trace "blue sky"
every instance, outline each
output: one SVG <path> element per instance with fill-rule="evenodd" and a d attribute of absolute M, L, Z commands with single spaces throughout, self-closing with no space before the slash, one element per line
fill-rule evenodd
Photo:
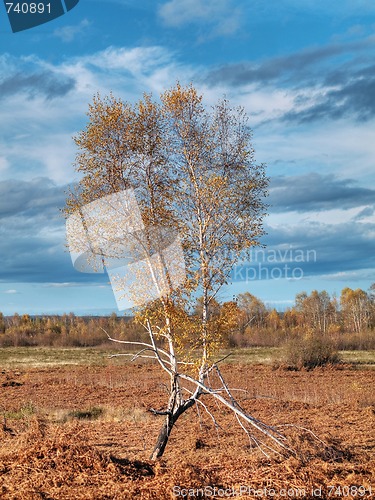
<path fill-rule="evenodd" d="M 96 314 L 116 311 L 116 304 L 106 275 L 84 275 L 74 270 L 66 248 L 64 220 L 58 210 L 64 205 L 66 186 L 78 180 L 73 164 L 76 151 L 72 137 L 85 126 L 87 106 L 96 92 L 106 95 L 111 91 L 126 100 L 135 101 L 146 91 L 158 95 L 178 80 L 183 83 L 193 82 L 209 105 L 225 95 L 232 103 L 244 106 L 250 117 L 257 162 L 266 162 L 271 180 L 269 216 L 266 221 L 266 248 L 263 253 L 254 254 L 252 267 L 244 266 L 235 270 L 233 284 L 222 292 L 221 300 L 231 299 L 233 294 L 249 291 L 279 310 L 291 305 L 297 292 L 325 289 L 338 295 L 344 286 L 367 289 L 375 279 L 375 4 L 369 0 L 283 0 L 266 2 L 258 0 L 82 0 L 75 8 L 60 18 L 36 28 L 12 34 L 4 7 L 0 5 L 0 253 L 2 259 L 0 274 L 0 310 L 6 314 L 70 312 Z"/>

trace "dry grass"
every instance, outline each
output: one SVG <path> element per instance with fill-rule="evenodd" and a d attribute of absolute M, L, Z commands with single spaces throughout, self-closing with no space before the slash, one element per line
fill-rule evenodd
<path fill-rule="evenodd" d="M 90 430 L 78 423 L 70 423 L 63 426 L 52 425 L 34 417 L 15 437 L 3 432 L 0 449 L 1 497 L 14 500 L 59 499 L 69 499 L 85 500 L 141 498 L 170 499 L 178 489 L 210 491 L 214 488 L 240 491 L 240 488 L 251 488 L 255 491 L 274 491 L 276 499 L 282 497 L 285 489 L 293 490 L 305 498 L 313 498 L 312 491 L 319 489 L 323 494 L 319 497 L 327 498 L 330 486 L 350 487 L 354 485 L 360 485 L 369 492 L 374 478 L 370 455 L 363 453 L 357 456 L 339 440 L 328 437 L 325 441 L 308 432 L 293 428 L 289 433 L 297 454 L 287 459 L 265 460 L 256 451 L 212 449 L 212 440 L 207 436 L 200 441 L 205 445 L 192 450 L 191 443 L 187 443 L 187 454 L 175 460 L 162 461 L 156 464 L 144 459 L 130 459 L 112 454 L 90 443 Z"/>
<path fill-rule="evenodd" d="M 243 406 L 253 415 L 273 425 L 281 425 L 280 430 L 287 435 L 295 454 L 287 458 L 276 457 L 267 460 L 258 449 L 252 448 L 231 415 L 207 399 L 207 403 L 222 427 L 216 431 L 208 415 L 201 412 L 199 420 L 194 409 L 182 416 L 173 432 L 164 459 L 156 464 L 149 462 L 148 458 L 162 421 L 147 411 L 151 405 L 161 409 L 166 399 L 166 391 L 156 366 L 144 364 L 119 366 L 114 363 L 103 366 L 75 366 L 6 370 L 0 373 L 0 412 L 6 419 L 5 426 L 0 427 L 0 498 L 18 500 L 51 499 L 55 500 L 148 499 L 172 499 L 179 488 L 194 489 L 195 499 L 202 493 L 212 493 L 213 488 L 226 489 L 253 488 L 253 493 L 261 490 L 274 498 L 285 498 L 285 488 L 307 499 L 318 498 L 310 492 L 321 492 L 319 498 L 339 498 L 332 494 L 331 485 L 343 488 L 364 486 L 365 496 L 347 494 L 349 489 L 341 489 L 341 498 L 370 498 L 369 491 L 375 488 L 375 402 L 374 397 L 375 371 L 353 369 L 349 366 L 292 372 L 263 365 L 229 364 L 223 366 L 222 370 L 231 387 L 242 387 L 246 392 L 238 394 Z M 243 498 L 254 498 L 254 494 L 246 495 L 244 490 Z"/>
<path fill-rule="evenodd" d="M 40 347 L 9 347 L 5 348 L 0 348 L 0 365 L 5 368 L 12 367 L 35 367 L 59 366 L 74 365 L 104 365 L 108 356 L 112 351 L 109 348 L 107 351 L 97 348 L 62 348 Z"/>

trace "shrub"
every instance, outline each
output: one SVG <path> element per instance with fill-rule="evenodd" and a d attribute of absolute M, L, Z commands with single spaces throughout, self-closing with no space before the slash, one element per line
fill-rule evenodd
<path fill-rule="evenodd" d="M 105 411 L 101 408 L 97 407 L 92 407 L 92 408 L 84 410 L 76 410 L 69 412 L 68 417 L 68 418 L 72 419 L 85 420 L 95 420 L 102 416 L 104 412 Z"/>
<path fill-rule="evenodd" d="M 30 417 L 36 414 L 36 409 L 32 402 L 23 405 L 18 409 L 2 412 L 2 414 L 5 419 L 20 420 Z"/>
<path fill-rule="evenodd" d="M 308 337 L 299 337 L 291 339 L 284 345 L 284 361 L 289 368 L 296 369 L 301 369 L 303 368 L 310 369 L 331 364 L 336 364 L 340 362 L 339 354 L 331 340 L 320 334 L 316 334 Z"/>
<path fill-rule="evenodd" d="M 343 333 L 338 335 L 334 337 L 338 350 L 375 350 L 375 330 L 368 330 L 358 333 Z"/>

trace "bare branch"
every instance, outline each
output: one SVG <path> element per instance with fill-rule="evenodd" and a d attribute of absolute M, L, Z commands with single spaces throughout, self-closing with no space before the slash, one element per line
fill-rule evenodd
<path fill-rule="evenodd" d="M 170 354 L 166 351 L 163 349 L 159 347 L 154 343 L 153 345 L 144 342 L 134 341 L 129 341 L 116 339 L 111 337 L 106 331 L 106 330 L 101 327 L 100 327 L 102 331 L 106 333 L 107 336 L 110 341 L 127 345 L 139 346 L 143 346 L 147 349 L 154 351 L 160 352 L 161 353 L 169 358 L 170 358 Z"/>
<path fill-rule="evenodd" d="M 216 365 L 221 362 L 228 358 L 229 357 L 233 355 L 232 351 L 231 353 L 228 353 L 227 355 L 215 362 L 215 366 Z"/>
<path fill-rule="evenodd" d="M 299 426 L 295 424 L 281 424 L 276 427 L 286 427 L 298 429 L 308 433 L 312 435 L 314 439 L 315 439 L 326 447 L 329 447 L 329 445 L 321 439 L 311 430 L 307 428 Z"/>
<path fill-rule="evenodd" d="M 213 414 L 209 411 L 207 406 L 199 399 L 198 400 L 197 398 L 196 403 L 202 405 L 206 412 L 210 417 L 212 420 L 214 424 L 216 429 L 220 428 L 222 431 L 223 429 L 218 423 L 216 419 Z"/>
<path fill-rule="evenodd" d="M 189 381 L 195 384 L 199 387 L 206 393 L 211 395 L 236 414 L 238 415 L 249 424 L 260 432 L 268 437 L 276 443 L 281 448 L 289 452 L 293 453 L 293 450 L 285 444 L 286 438 L 275 429 L 247 414 L 243 409 L 239 408 L 236 402 L 234 403 L 227 400 L 222 396 L 199 381 L 185 374 L 178 374 L 181 378 Z"/>
<path fill-rule="evenodd" d="M 109 356 L 110 359 L 122 356 L 126 356 L 130 357 L 131 356 L 130 362 L 132 362 L 139 358 L 146 359 L 150 359 L 157 360 L 157 356 L 156 355 L 152 356 L 141 354 L 145 351 L 152 350 L 150 349 L 144 349 L 135 354 L 129 353 L 122 353 L 114 354 Z M 171 363 L 167 360 L 163 360 L 165 363 L 169 364 Z"/>
<path fill-rule="evenodd" d="M 159 353 L 159 351 L 156 345 L 151 325 L 149 320 L 147 320 L 148 328 L 148 330 L 152 344 L 152 347 L 155 353 L 157 359 L 161 367 L 171 376 L 173 375 L 173 371 L 166 366 Z M 168 354 L 168 358 L 172 355 Z"/>
<path fill-rule="evenodd" d="M 157 410 L 153 408 L 149 408 L 147 411 L 155 415 L 160 416 L 171 415 L 171 411 L 169 410 Z"/>

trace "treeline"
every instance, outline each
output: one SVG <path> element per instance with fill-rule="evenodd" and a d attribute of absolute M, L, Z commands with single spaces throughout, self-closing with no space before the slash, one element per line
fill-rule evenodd
<path fill-rule="evenodd" d="M 213 325 L 217 324 L 226 325 L 223 337 L 224 344 L 228 347 L 279 346 L 291 339 L 311 335 L 321 335 L 333 341 L 338 349 L 375 349 L 375 283 L 368 292 L 361 289 L 344 288 L 339 298 L 330 295 L 325 291 L 314 291 L 309 294 L 302 292 L 295 297 L 295 305 L 283 312 L 268 308 L 261 300 L 248 292 L 239 295 L 229 302 L 220 303 L 213 299 L 210 304 L 209 319 Z M 146 333 L 143 327 L 131 317 L 118 316 L 114 313 L 108 317 L 86 317 L 76 316 L 72 313 L 59 316 L 31 316 L 27 314 L 21 315 L 5 316 L 0 312 L 0 347 L 23 346 L 85 347 L 115 345 L 108 340 L 108 336 L 121 340 L 146 340 Z M 192 316 L 200 314 L 202 300 L 198 299 L 191 313 Z M 224 321 L 227 314 L 229 321 Z"/>
<path fill-rule="evenodd" d="M 240 294 L 237 299 L 237 305 L 240 311 L 238 332 L 232 334 L 232 345 L 279 345 L 290 339 L 318 335 L 328 338 L 341 350 L 350 349 L 375 349 L 375 284 L 373 284 L 367 292 L 361 289 L 352 289 L 347 287 L 342 290 L 340 297 L 332 296 L 326 291 L 313 291 L 309 294 L 302 292 L 296 295 L 294 306 L 281 313 L 267 308 L 262 301 L 248 293 Z"/>
<path fill-rule="evenodd" d="M 5 316 L 0 312 L 0 347 L 41 346 L 66 347 L 88 347 L 104 345 L 110 342 L 107 335 L 120 340 L 138 340 L 144 338 L 144 331 L 134 321 L 132 317 L 119 317 L 114 313 L 108 317 L 104 316 L 92 317 L 77 316 L 73 313 L 60 315 L 46 316 L 31 316 L 27 314 L 20 315 L 16 313 L 12 316 Z"/>

